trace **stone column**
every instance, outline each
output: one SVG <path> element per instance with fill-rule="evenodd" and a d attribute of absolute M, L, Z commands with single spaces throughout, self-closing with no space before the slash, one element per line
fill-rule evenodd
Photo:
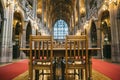
<path fill-rule="evenodd" d="M 2 42 L 3 40 L 2 45 L 2 49 L 0 62 L 11 62 L 12 60 L 13 55 L 11 54 L 13 54 L 12 51 L 12 35 L 13 23 L 12 25 L 13 19 L 14 5 L 12 2 L 13 1 L 8 0 L 11 2 L 10 5 L 6 5 L 6 8 L 4 9 L 5 11 L 5 19 L 3 29 L 3 38 Z"/>
<path fill-rule="evenodd" d="M 98 50 L 97 58 L 99 58 L 103 59 L 104 58 L 103 54 L 103 50 L 102 37 L 102 32 L 100 27 L 101 23 L 101 21 L 97 21 L 96 23 L 97 27 L 96 26 L 97 30 L 97 47 L 101 48 L 101 50 Z"/>
<path fill-rule="evenodd" d="M 117 21 L 117 17 L 116 19 L 117 15 L 116 17 L 117 7 L 113 4 L 111 4 L 110 7 L 110 16 L 111 30 L 111 39 L 112 37 L 111 46 L 111 51 L 112 49 L 111 54 L 111 58 L 113 62 L 120 62 L 120 58 L 119 47 L 119 43 L 118 36 L 119 38 L 118 34 L 119 30 L 118 32 Z"/>
<path fill-rule="evenodd" d="M 44 28 L 44 0 L 42 0 L 42 28 Z"/>
<path fill-rule="evenodd" d="M 120 3 L 118 8 L 119 8 L 118 10 L 117 8 L 117 26 L 118 30 L 117 28 L 118 36 L 118 40 L 119 44 L 118 42 L 119 48 L 119 52 L 118 53 L 119 57 L 118 58 L 118 62 L 120 62 L 120 60 Z M 119 19 L 118 17 L 119 15 Z"/>
<path fill-rule="evenodd" d="M 55 28 L 52 27 L 53 23 L 53 21 L 51 17 L 50 18 L 51 20 L 50 25 L 52 26 L 50 26 L 52 30 L 51 31 L 52 34 L 54 34 L 54 30 L 53 29 Z M 51 16 L 51 15 L 50 14 L 50 16 Z"/>
<path fill-rule="evenodd" d="M 71 27 L 72 25 L 72 34 L 74 34 L 74 24 L 73 13 L 71 17 L 72 17 Z"/>
<path fill-rule="evenodd" d="M 20 39 L 21 43 L 20 47 L 25 48 L 26 46 L 26 30 L 28 23 L 28 21 L 25 21 L 23 26 L 23 30 L 21 31 L 23 31 L 21 35 L 21 41 Z"/>
<path fill-rule="evenodd" d="M 69 34 L 71 34 L 72 28 L 72 22 L 71 24 L 72 21 L 70 17 L 69 26 Z"/>
<path fill-rule="evenodd" d="M 4 21 L 3 32 L 2 45 L 2 51 L 0 57 L 0 62 L 7 62 L 6 58 L 6 54 L 7 52 L 6 53 L 7 47 L 7 37 L 8 25 L 7 27 L 8 23 L 8 19 L 6 18 L 8 18 L 7 11 L 8 13 L 8 8 L 5 8 L 4 11 Z"/>
<path fill-rule="evenodd" d="M 48 12 L 48 1 L 46 0 L 46 26 L 49 30 L 48 25 L 48 21 L 49 17 Z"/>
<path fill-rule="evenodd" d="M 14 8 L 14 4 L 12 3 L 9 9 L 9 15 L 8 13 L 9 17 L 8 26 L 8 33 L 9 31 L 8 35 L 7 39 L 8 37 L 8 46 L 9 50 L 7 54 L 8 54 L 8 58 L 7 61 L 10 62 L 12 61 L 13 53 L 13 49 L 12 40 L 13 26 L 13 18 Z"/>
<path fill-rule="evenodd" d="M 73 13 L 74 25 L 74 34 L 75 34 L 77 29 L 76 24 L 76 2 L 73 8 L 75 9 L 73 9 Z"/>
<path fill-rule="evenodd" d="M 23 27 L 22 34 L 19 35 L 21 35 L 19 39 L 20 39 L 20 48 L 26 48 L 26 30 L 28 23 L 28 21 L 25 21 Z M 21 59 L 26 58 L 26 56 L 24 52 L 20 50 L 20 57 Z"/>
<path fill-rule="evenodd" d="M 89 0 L 85 0 L 85 4 L 86 14 L 86 19 L 88 19 L 89 9 Z"/>
<path fill-rule="evenodd" d="M 80 29 L 80 10 L 79 12 L 80 8 L 80 2 L 79 4 L 80 0 L 77 0 L 78 11 L 77 9 L 78 13 L 78 29 Z"/>
<path fill-rule="evenodd" d="M 37 0 L 33 0 L 33 16 L 35 20 L 37 16 L 37 7 L 36 3 L 37 5 Z"/>

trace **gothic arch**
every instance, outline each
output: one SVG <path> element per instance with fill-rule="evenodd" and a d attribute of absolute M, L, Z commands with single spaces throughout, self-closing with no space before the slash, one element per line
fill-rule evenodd
<path fill-rule="evenodd" d="M 92 19 L 90 29 L 90 36 L 91 46 L 93 47 L 97 47 L 97 28 L 95 23 Z"/>
<path fill-rule="evenodd" d="M 22 13 L 20 13 L 16 11 L 14 12 L 13 23 L 13 42 L 15 38 L 16 39 L 15 35 L 16 36 L 18 36 L 19 34 L 19 37 L 22 33 L 23 27 L 23 16 L 20 14 Z"/>
<path fill-rule="evenodd" d="M 31 34 L 32 34 L 32 29 L 31 22 L 29 21 L 26 28 L 26 45 L 27 43 L 26 47 L 28 47 L 29 43 L 29 39 Z"/>
<path fill-rule="evenodd" d="M 109 10 L 106 10 L 102 12 L 101 15 L 100 22 L 100 26 L 101 36 L 100 36 L 102 41 L 101 42 L 103 49 L 103 54 L 104 58 L 111 58 L 111 32 L 110 19 L 110 14 Z"/>
<path fill-rule="evenodd" d="M 18 58 L 20 55 L 20 49 L 19 51 L 21 40 L 21 35 L 23 31 L 23 18 L 22 14 L 18 11 L 15 11 L 13 15 L 13 30 L 12 41 L 14 45 L 13 46 L 13 58 Z"/>
<path fill-rule="evenodd" d="M 111 44 L 111 32 L 110 19 L 110 14 L 109 10 L 106 10 L 100 9 L 98 13 L 98 18 L 99 24 L 98 28 L 101 32 L 102 37 L 101 35 L 102 38 L 102 42 L 104 42 L 104 37 L 105 39 L 107 35 L 107 38 L 110 38 L 108 39 Z"/>
<path fill-rule="evenodd" d="M 105 10 L 102 14 L 101 19 L 101 23 L 100 28 L 103 34 L 103 38 L 105 43 L 105 44 L 109 44 L 105 42 L 105 41 L 109 41 L 107 42 L 111 43 L 111 32 L 110 19 L 110 14 L 108 10 L 106 12 Z"/>
<path fill-rule="evenodd" d="M 14 11 L 14 15 L 13 26 L 14 27 L 16 23 L 15 20 L 17 18 L 18 18 L 20 23 L 21 23 L 21 28 L 22 30 L 26 28 L 24 28 L 25 26 L 25 21 L 24 23 L 26 16 L 25 18 L 25 13 L 23 12 L 24 11 L 19 8 L 18 8 Z M 15 23 L 15 24 L 14 25 L 14 23 Z M 22 33 L 21 34 L 22 36 Z"/>

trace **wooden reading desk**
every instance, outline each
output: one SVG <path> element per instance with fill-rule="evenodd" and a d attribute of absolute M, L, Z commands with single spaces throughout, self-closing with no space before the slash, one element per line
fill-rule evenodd
<path fill-rule="evenodd" d="M 95 50 L 96 51 L 101 50 L 101 48 L 88 48 L 88 55 L 89 53 L 88 58 L 89 62 L 88 60 L 89 68 L 88 67 L 89 71 L 89 77 L 91 80 L 92 76 L 92 62 L 91 57 L 92 59 L 92 53 L 93 55 Z M 55 57 L 65 57 L 65 48 L 64 47 L 62 48 L 53 48 L 53 53 Z M 20 48 L 20 50 L 28 54 L 29 54 L 30 48 Z M 33 48 L 33 50 L 34 50 L 34 49 Z"/>

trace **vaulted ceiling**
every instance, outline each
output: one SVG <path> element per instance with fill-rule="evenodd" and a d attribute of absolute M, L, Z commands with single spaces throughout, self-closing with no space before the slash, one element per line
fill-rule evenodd
<path fill-rule="evenodd" d="M 73 28 L 77 23 L 78 25 L 78 18 L 80 14 L 81 16 L 84 11 L 85 13 L 85 0 L 36 0 L 37 2 L 37 17 L 40 18 L 40 21 L 41 19 L 44 23 L 45 25 L 47 22 L 48 26 L 48 27 L 52 27 L 57 20 L 61 19 L 67 22 L 68 26 L 70 25 L 70 22 Z M 28 0 L 28 1 L 31 5 L 32 7 L 33 5 L 33 1 L 36 1 L 34 0 Z M 73 24 L 74 22 L 74 26 Z"/>
<path fill-rule="evenodd" d="M 51 20 L 53 22 L 51 24 L 53 25 L 57 20 L 62 19 L 66 21 L 68 24 L 69 22 L 72 14 L 73 14 L 75 3 L 77 0 L 38 0 L 38 3 L 37 14 L 39 18 L 42 18 L 42 13 L 44 9 L 44 18 L 47 20 L 43 20 L 49 22 L 49 24 Z"/>

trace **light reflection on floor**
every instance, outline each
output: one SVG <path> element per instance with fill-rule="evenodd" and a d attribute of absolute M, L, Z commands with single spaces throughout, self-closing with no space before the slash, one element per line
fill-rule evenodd
<path fill-rule="evenodd" d="M 92 74 L 93 80 L 111 80 L 111 79 L 100 73 L 94 70 L 92 70 Z M 13 80 L 28 80 L 28 71 L 27 71 L 22 74 L 14 78 Z M 62 80 L 61 73 L 62 73 L 61 70 L 60 64 L 58 67 L 57 65 L 56 72 L 56 80 Z M 39 80 L 50 80 L 50 76 L 46 75 L 44 77 L 41 75 L 40 77 L 39 75 Z M 69 78 L 69 80 L 74 80 L 74 76 L 70 75 Z M 6 64 L 0 64 L 0 66 L 4 66 L 12 63 L 8 63 Z M 21 60 L 20 58 L 20 60 L 18 59 L 16 60 L 14 60 L 13 63 Z M 79 76 L 75 76 L 76 80 L 78 77 Z M 44 72 L 48 72 L 50 71 L 46 71 Z M 72 72 L 71 70 L 70 72 Z M 33 78 L 33 80 L 34 80 L 34 79 Z"/>
<path fill-rule="evenodd" d="M 98 72 L 94 70 L 92 72 L 93 80 L 111 80 L 111 79 Z M 62 79 L 62 71 L 60 65 L 61 67 L 60 63 L 58 66 L 57 64 L 56 71 L 56 77 L 54 78 L 57 78 L 52 80 L 64 80 L 66 79 Z M 24 80 L 22 79 L 27 80 L 28 80 L 28 71 L 23 74 L 19 76 L 12 80 Z M 39 76 L 39 80 L 50 80 L 50 76 L 48 75 L 43 75 L 45 76 L 41 75 Z M 68 78 L 68 80 L 80 80 L 78 76 L 78 75 L 73 76 L 75 75 L 69 75 Z M 47 70 L 44 70 L 45 73 L 49 73 L 51 71 Z M 73 70 L 69 70 L 69 73 L 73 73 L 75 71 Z M 76 70 L 76 73 L 78 73 L 78 70 Z M 32 80 L 35 80 L 35 76 L 34 79 Z M 84 78 L 83 80 L 85 80 Z M 40 72 L 41 72 L 41 71 L 40 70 Z M 34 74 L 34 73 L 33 72 L 33 74 Z"/>

